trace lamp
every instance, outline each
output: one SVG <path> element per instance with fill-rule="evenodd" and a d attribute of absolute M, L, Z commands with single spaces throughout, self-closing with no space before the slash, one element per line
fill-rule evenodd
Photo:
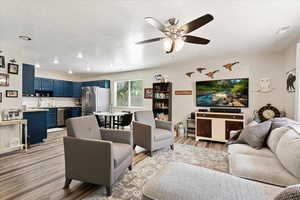
<path fill-rule="evenodd" d="M 173 42 L 171 38 L 168 37 L 164 39 L 163 42 L 163 46 L 165 51 L 168 52 L 171 50 L 172 46 L 172 42 Z"/>
<path fill-rule="evenodd" d="M 183 47 L 184 46 L 184 42 L 182 38 L 181 37 L 177 37 L 179 38 L 176 38 L 175 43 L 175 50 L 174 48 L 175 52 L 176 52 L 180 51 Z"/>
<path fill-rule="evenodd" d="M 164 49 L 166 52 L 170 52 L 172 48 L 173 42 L 175 43 L 174 50 L 176 52 L 180 51 L 183 47 L 184 46 L 184 42 L 182 38 L 181 37 L 175 38 L 177 39 L 172 39 L 168 37 L 167 39 L 166 37 L 163 41 L 163 45 Z"/>

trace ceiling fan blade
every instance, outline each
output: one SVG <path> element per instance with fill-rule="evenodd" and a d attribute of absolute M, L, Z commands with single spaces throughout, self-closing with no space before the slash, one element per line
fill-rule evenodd
<path fill-rule="evenodd" d="M 181 26 L 179 29 L 184 31 L 182 32 L 186 34 L 191 32 L 203 26 L 213 20 L 214 18 L 211 14 L 207 14 L 194 20 L 186 24 Z"/>
<path fill-rule="evenodd" d="M 166 31 L 166 27 L 160 22 L 156 19 L 152 17 L 147 17 L 146 16 L 145 21 L 162 32 L 165 32 Z"/>
<path fill-rule="evenodd" d="M 142 41 L 136 42 L 136 44 L 141 44 L 155 42 L 159 41 L 164 39 L 166 37 L 158 37 L 160 38 L 155 38 Z"/>
<path fill-rule="evenodd" d="M 188 43 L 199 44 L 205 45 L 209 43 L 211 41 L 209 40 L 204 38 L 193 36 L 187 35 L 185 35 L 182 37 L 184 41 Z"/>

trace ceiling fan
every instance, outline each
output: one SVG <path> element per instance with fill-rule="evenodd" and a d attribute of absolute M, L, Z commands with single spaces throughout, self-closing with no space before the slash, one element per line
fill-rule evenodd
<path fill-rule="evenodd" d="M 160 41 L 163 40 L 164 50 L 165 48 L 166 53 L 171 53 L 175 51 L 176 52 L 182 49 L 184 45 L 184 42 L 196 44 L 207 45 L 210 41 L 210 40 L 203 38 L 189 35 L 185 35 L 205 25 L 214 19 L 214 18 L 211 14 L 207 14 L 179 27 L 178 25 L 179 21 L 178 19 L 174 18 L 170 18 L 168 21 L 169 25 L 167 26 L 164 25 L 156 19 L 152 17 L 147 17 L 146 16 L 145 21 L 151 25 L 156 28 L 166 36 L 164 37 L 159 37 L 138 42 L 135 44 L 142 44 Z"/>

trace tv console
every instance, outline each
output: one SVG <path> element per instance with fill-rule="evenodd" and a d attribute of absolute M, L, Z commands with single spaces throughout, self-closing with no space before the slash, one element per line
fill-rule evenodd
<path fill-rule="evenodd" d="M 225 113 L 241 113 L 241 109 L 239 108 L 210 108 L 210 112 L 214 112 Z"/>
<path fill-rule="evenodd" d="M 223 142 L 227 142 L 230 137 L 230 131 L 233 130 L 239 130 L 243 129 L 244 126 L 245 128 L 245 115 L 242 113 L 238 113 L 206 112 L 196 112 L 196 126 L 195 137 L 197 141 L 200 140 L 205 140 Z"/>

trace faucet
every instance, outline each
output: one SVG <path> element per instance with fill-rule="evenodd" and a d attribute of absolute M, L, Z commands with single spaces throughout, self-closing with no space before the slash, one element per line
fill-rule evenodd
<path fill-rule="evenodd" d="M 38 101 L 37 106 L 38 108 L 41 107 L 41 101 L 42 101 L 41 97 L 38 97 Z"/>

